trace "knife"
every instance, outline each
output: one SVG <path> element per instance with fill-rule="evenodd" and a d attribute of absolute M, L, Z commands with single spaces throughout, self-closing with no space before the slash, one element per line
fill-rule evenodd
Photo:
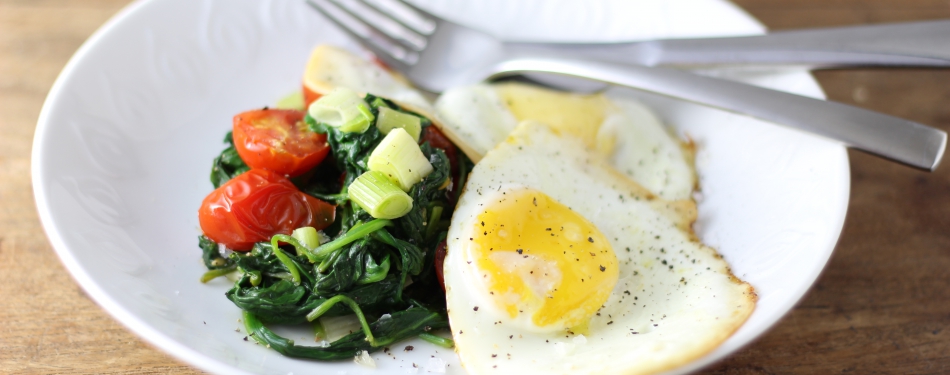
<path fill-rule="evenodd" d="M 849 147 L 861 150 L 927 171 L 933 171 L 939 164 L 946 148 L 947 132 L 910 121 L 843 104 L 825 101 L 736 82 L 702 76 L 676 69 L 584 60 L 532 58 L 504 60 L 490 68 L 489 79 L 527 73 L 546 73 L 590 79 L 655 93 L 758 118 L 793 128 L 839 140 Z"/>
<path fill-rule="evenodd" d="M 504 43 L 510 52 L 523 56 L 582 56 L 586 59 L 651 66 L 692 66 L 745 64 L 754 65 L 799 65 L 814 68 L 828 68 L 857 66 L 932 67 L 950 67 L 950 20 L 930 21 L 782 31 L 754 36 L 681 39 L 666 39 L 635 42 L 611 43 Z"/>

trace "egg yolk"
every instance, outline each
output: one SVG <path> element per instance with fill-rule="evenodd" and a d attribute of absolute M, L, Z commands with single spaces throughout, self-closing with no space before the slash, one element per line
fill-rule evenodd
<path fill-rule="evenodd" d="M 479 215 L 475 225 L 475 235 L 472 239 L 471 256 L 480 272 L 478 279 L 497 308 L 514 320 L 526 323 L 523 318 L 530 318 L 527 328 L 543 331 L 584 328 L 592 315 L 607 301 L 618 279 L 618 261 L 607 239 L 593 224 L 569 208 L 541 192 L 532 190 L 507 191 L 501 199 Z"/>
<path fill-rule="evenodd" d="M 609 99 L 600 94 L 590 95 L 585 95 L 555 91 L 534 86 L 517 83 L 502 83 L 494 86 L 497 93 L 517 121 L 533 120 L 546 124 L 559 132 L 573 135 L 583 142 L 589 147 L 594 148 L 606 155 L 610 155 L 614 147 L 612 139 L 600 136 L 601 127 L 613 107 Z"/>

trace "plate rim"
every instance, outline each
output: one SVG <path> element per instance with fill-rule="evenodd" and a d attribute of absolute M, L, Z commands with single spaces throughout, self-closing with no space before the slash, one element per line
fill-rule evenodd
<path fill-rule="evenodd" d="M 134 0 L 115 14 L 91 35 L 70 58 L 50 88 L 39 114 L 32 144 L 30 173 L 35 203 L 42 228 L 55 252 L 72 277 L 92 300 L 126 328 L 145 342 L 187 364 L 212 373 L 231 373 L 252 374 L 189 347 L 168 336 L 123 307 L 104 290 L 80 264 L 74 253 L 70 250 L 53 220 L 47 188 L 42 182 L 46 149 L 42 141 L 48 137 L 49 118 L 62 97 L 65 82 L 73 75 L 79 64 L 103 39 L 133 14 L 141 11 L 148 5 L 161 0 Z M 851 174 L 849 157 L 845 146 L 841 145 L 839 149 L 843 155 L 843 173 L 848 177 L 843 179 L 841 207 L 842 214 L 833 223 L 835 236 L 826 247 L 825 258 L 822 266 L 812 270 L 807 287 L 795 292 L 796 296 L 787 300 L 782 306 L 783 313 L 775 315 L 766 321 L 765 329 L 735 347 L 721 352 L 722 344 L 711 352 L 680 367 L 664 372 L 664 374 L 693 372 L 718 362 L 759 340 L 785 318 L 813 287 L 827 267 L 841 237 L 850 201 Z M 740 12 L 766 30 L 765 26 L 745 10 L 730 1 L 715 0 Z M 822 98 L 827 96 L 819 85 Z M 814 77 L 808 77 L 816 83 Z"/>

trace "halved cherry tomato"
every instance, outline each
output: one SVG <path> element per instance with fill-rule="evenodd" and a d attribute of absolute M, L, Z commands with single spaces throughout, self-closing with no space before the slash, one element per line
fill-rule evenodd
<path fill-rule="evenodd" d="M 440 285 L 445 292 L 444 271 L 443 272 L 444 265 L 444 259 L 446 255 L 446 242 L 444 240 L 437 245 L 434 259 L 435 265 L 434 265 L 436 274 Z"/>
<path fill-rule="evenodd" d="M 429 142 L 432 147 L 443 149 L 450 162 L 452 172 L 457 171 L 457 154 L 458 150 L 454 143 L 445 136 L 436 126 L 432 125 L 425 128 L 419 143 Z"/>
<path fill-rule="evenodd" d="M 303 94 L 304 98 L 305 108 L 309 108 L 310 104 L 319 99 L 322 95 L 311 89 L 305 84 L 302 86 Z"/>
<path fill-rule="evenodd" d="M 253 169 L 266 169 L 293 177 L 304 173 L 316 166 L 325 158 L 329 151 L 326 135 L 311 131 L 303 121 L 304 112 L 295 110 L 265 109 L 245 112 L 233 117 L 233 138 L 237 152 L 245 163 Z"/>
<path fill-rule="evenodd" d="M 294 229 L 310 225 L 319 231 L 333 223 L 335 216 L 335 206 L 310 196 L 300 191 L 286 178 L 274 172 L 261 169 L 253 169 L 232 179 L 209 194 L 203 201 L 198 213 L 200 226 L 205 235 L 213 241 L 223 244 L 232 250 L 243 251 L 250 250 L 254 243 L 267 240 L 276 234 L 290 234 Z"/>

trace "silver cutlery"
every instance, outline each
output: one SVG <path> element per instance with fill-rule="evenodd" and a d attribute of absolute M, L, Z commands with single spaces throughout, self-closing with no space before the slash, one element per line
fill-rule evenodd
<path fill-rule="evenodd" d="M 950 67 L 950 20 L 929 21 L 771 32 L 766 35 L 691 39 L 669 39 L 622 43 L 507 43 L 508 49 L 519 54 L 564 56 L 568 54 L 582 54 L 587 59 L 651 66 L 669 66 L 746 65 L 793 65 L 820 68 L 853 67 L 857 66 Z"/>
<path fill-rule="evenodd" d="M 418 87 L 436 93 L 450 88 L 505 76 L 527 73 L 546 73 L 595 80 L 681 99 L 753 117 L 838 140 L 850 147 L 931 172 L 939 164 L 946 146 L 947 134 L 943 131 L 914 122 L 850 106 L 695 74 L 675 69 L 651 67 L 597 55 L 582 57 L 608 60 L 576 59 L 580 53 L 573 49 L 565 56 L 566 45 L 540 46 L 534 43 L 528 49 L 524 43 L 505 43 L 485 33 L 437 17 L 404 3 L 387 0 L 306 0 L 313 6 L 392 68 L 402 73 Z M 833 58 L 822 60 L 817 57 L 835 55 L 816 53 L 811 63 L 856 60 L 856 54 L 842 53 Z M 893 59 L 887 61 L 944 61 L 936 54 L 927 56 L 915 55 L 903 60 Z M 655 59 L 653 63 L 697 61 L 697 59 Z M 876 56 L 900 55 L 894 49 L 882 50 Z M 790 47 L 803 37 L 788 38 Z M 595 45 L 588 51 L 609 46 Z M 934 41 L 934 45 L 946 45 L 946 42 Z M 950 54 L 948 46 L 943 53 Z"/>

